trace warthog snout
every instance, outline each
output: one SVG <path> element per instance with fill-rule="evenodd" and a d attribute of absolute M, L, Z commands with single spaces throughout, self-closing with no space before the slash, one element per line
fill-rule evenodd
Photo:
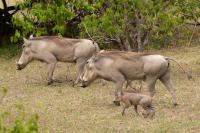
<path fill-rule="evenodd" d="M 25 66 L 25 65 L 17 63 L 16 66 L 17 71 L 18 70 L 22 70 Z"/>

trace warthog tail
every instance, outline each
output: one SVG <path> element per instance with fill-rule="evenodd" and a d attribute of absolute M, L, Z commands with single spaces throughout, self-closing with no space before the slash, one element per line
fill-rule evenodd
<path fill-rule="evenodd" d="M 97 53 L 98 51 L 99 53 L 100 49 L 97 43 L 93 41 L 93 45 L 95 46 L 96 50 Z"/>
<path fill-rule="evenodd" d="M 193 78 L 192 77 L 189 73 L 185 71 L 183 67 L 174 59 L 167 57 L 165 57 L 166 60 L 170 60 L 173 61 L 178 64 L 178 65 L 183 71 L 187 76 L 187 77 L 189 80 Z"/>
<path fill-rule="evenodd" d="M 29 39 L 33 39 L 34 37 L 32 33 L 29 37 Z"/>
<path fill-rule="evenodd" d="M 92 40 L 94 47 L 95 45 L 96 51 L 97 53 L 98 51 L 99 53 L 100 49 L 98 45 L 94 40 L 89 33 L 85 24 L 83 22 L 84 29 L 85 27 L 86 32 L 91 40 Z"/>

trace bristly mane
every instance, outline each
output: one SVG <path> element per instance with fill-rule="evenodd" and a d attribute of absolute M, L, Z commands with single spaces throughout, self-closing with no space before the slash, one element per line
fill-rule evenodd
<path fill-rule="evenodd" d="M 129 60 L 135 57 L 140 57 L 148 55 L 155 55 L 151 53 L 142 53 L 134 52 L 120 51 L 103 51 L 105 52 L 98 53 L 98 55 L 104 57 L 119 58 L 119 57 Z"/>
<path fill-rule="evenodd" d="M 38 37 L 33 37 L 28 40 L 37 40 L 50 39 L 59 39 L 63 37 L 55 36 L 42 36 Z"/>
<path fill-rule="evenodd" d="M 50 41 L 56 41 L 59 45 L 59 43 L 63 45 L 64 44 L 75 44 L 80 42 L 84 39 L 77 39 L 69 38 L 65 38 L 57 36 L 42 36 L 38 37 L 34 37 L 29 39 L 29 40 L 33 40 L 37 41 L 41 40 Z"/>

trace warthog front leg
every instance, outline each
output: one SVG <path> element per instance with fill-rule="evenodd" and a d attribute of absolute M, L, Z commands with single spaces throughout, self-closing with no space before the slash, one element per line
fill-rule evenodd
<path fill-rule="evenodd" d="M 125 113 L 125 110 L 130 107 L 128 106 L 130 105 L 124 105 L 124 107 L 121 114 L 122 114 L 122 117 Z"/>
<path fill-rule="evenodd" d="M 155 94 L 155 84 L 157 79 L 154 77 L 148 76 L 148 78 L 147 76 L 145 81 L 147 84 L 147 88 L 149 91 L 151 97 L 153 97 Z"/>
<path fill-rule="evenodd" d="M 137 105 L 134 105 L 134 109 L 137 115 L 139 115 L 137 108 Z"/>
<path fill-rule="evenodd" d="M 43 57 L 48 64 L 48 85 L 52 84 L 53 83 L 53 79 L 52 78 L 56 63 L 57 63 L 56 57 L 50 53 L 45 53 L 45 55 L 44 53 L 45 57 Z"/>
<path fill-rule="evenodd" d="M 55 67 L 56 63 L 57 62 L 48 64 L 48 85 L 49 85 L 53 83 L 53 79 L 52 78 Z"/>
<path fill-rule="evenodd" d="M 47 74 L 48 78 L 48 85 L 52 84 L 53 83 L 53 79 L 52 78 L 56 63 L 57 63 L 57 59 L 56 58 L 52 53 L 46 52 L 45 51 L 41 53 L 36 57 L 39 59 L 47 63 L 48 65 L 47 72 L 48 70 Z"/>
<path fill-rule="evenodd" d="M 79 83 L 80 79 L 81 75 L 82 76 L 84 68 L 85 63 L 84 59 L 78 59 L 77 62 L 78 75 L 75 82 L 74 82 L 73 86 Z"/>
<path fill-rule="evenodd" d="M 147 112 L 142 114 L 144 118 L 148 118 L 146 117 L 153 118 L 155 115 L 155 109 L 154 111 L 153 107 L 146 107 L 144 108 L 146 111 Z"/>
<path fill-rule="evenodd" d="M 122 91 L 123 85 L 125 81 L 124 76 L 119 72 L 113 72 L 113 77 L 112 77 L 114 82 L 116 83 L 115 96 L 114 104 L 118 106 L 120 106 L 120 102 Z"/>
<path fill-rule="evenodd" d="M 120 82 L 116 83 L 115 97 L 115 100 L 113 101 L 116 106 L 120 106 L 120 99 L 122 92 L 123 82 Z"/>

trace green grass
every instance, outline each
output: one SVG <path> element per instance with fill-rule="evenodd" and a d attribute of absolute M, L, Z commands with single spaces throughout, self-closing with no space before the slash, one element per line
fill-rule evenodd
<path fill-rule="evenodd" d="M 121 116 L 122 107 L 115 107 L 112 102 L 114 98 L 114 88 L 113 83 L 109 82 L 104 86 L 97 81 L 87 88 L 72 87 L 72 82 L 66 81 L 67 65 L 66 63 L 58 63 L 53 77 L 64 82 L 61 83 L 56 83 L 50 86 L 47 86 L 46 75 L 46 65 L 36 61 L 29 64 L 23 71 L 17 71 L 15 68 L 15 62 L 19 57 L 8 60 L 0 57 L 0 85 L 6 86 L 10 87 L 0 106 L 0 112 L 9 112 L 9 114 L 4 121 L 8 126 L 13 124 L 18 115 L 16 106 L 24 105 L 27 116 L 31 116 L 31 114 L 37 113 L 39 117 L 39 126 L 40 132 L 55 133 L 135 133 L 195 133 L 200 132 L 200 82 L 200 60 L 199 47 L 194 47 L 192 48 L 172 49 L 154 52 L 174 58 L 187 70 L 191 72 L 195 81 L 189 81 L 184 74 L 175 63 L 172 63 L 172 80 L 177 89 L 178 102 L 180 105 L 174 108 L 171 101 L 171 97 L 169 93 L 159 81 L 157 82 L 156 89 L 156 94 L 153 102 L 156 109 L 156 114 L 155 118 L 151 120 L 136 116 L 136 115 L 132 107 L 128 109 L 125 116 Z M 75 79 L 76 75 L 75 66 L 71 66 L 70 71 L 69 78 Z M 142 89 L 142 93 L 144 93 L 148 90 Z M 141 113 L 141 108 L 138 109 Z"/>
<path fill-rule="evenodd" d="M 15 55 L 19 54 L 20 50 L 18 50 L 17 45 L 12 45 L 14 46 L 4 46 L 0 47 L 0 58 L 4 58 L 9 59 L 12 57 L 17 56 Z"/>

